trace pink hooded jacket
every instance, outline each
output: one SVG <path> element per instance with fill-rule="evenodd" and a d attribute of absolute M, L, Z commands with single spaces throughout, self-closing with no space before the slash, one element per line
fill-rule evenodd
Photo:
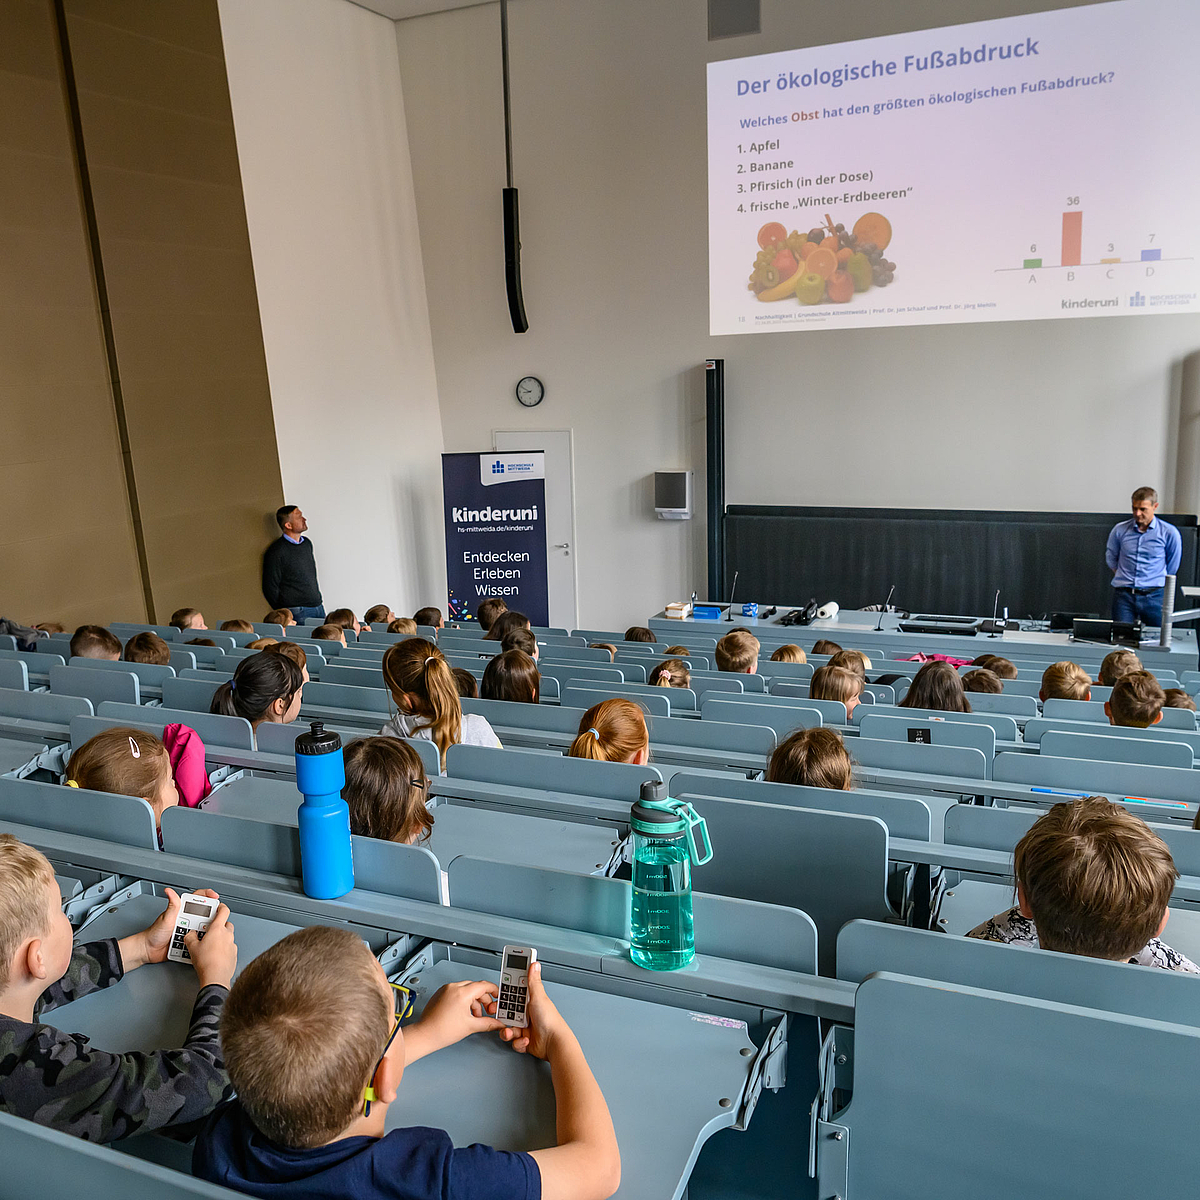
<path fill-rule="evenodd" d="M 197 807 L 212 791 L 205 765 L 205 746 L 196 731 L 188 726 L 179 723 L 167 725 L 164 729 L 162 739 L 169 755 L 181 805 L 187 807 Z"/>

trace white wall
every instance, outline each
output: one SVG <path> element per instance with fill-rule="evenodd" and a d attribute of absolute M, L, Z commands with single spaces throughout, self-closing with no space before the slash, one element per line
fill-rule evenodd
<path fill-rule="evenodd" d="M 286 500 L 301 507 L 310 521 L 326 606 L 365 607 L 384 602 L 403 615 L 445 598 L 440 479 L 441 428 L 394 23 L 343 0 L 219 0 L 223 38 Z"/>
<path fill-rule="evenodd" d="M 655 522 L 646 479 L 657 468 L 692 466 L 703 497 L 703 360 L 726 358 L 729 502 L 1087 510 L 1121 510 L 1134 485 L 1156 484 L 1169 508 L 1196 509 L 1193 471 L 1183 495 L 1174 496 L 1181 359 L 1200 346 L 1200 318 L 1181 315 L 928 328 L 857 330 L 715 338 L 707 335 L 706 63 L 711 60 L 1064 6 L 1027 0 L 891 0 L 886 4 L 762 0 L 762 35 L 708 44 L 703 0 L 513 0 L 510 11 L 516 182 L 521 190 L 525 298 L 532 329 L 522 337 L 510 332 L 504 296 L 500 196 L 504 175 L 498 8 L 493 5 L 411 19 L 398 24 L 401 72 L 411 115 L 409 130 L 446 449 L 485 449 L 492 428 L 575 428 L 581 622 L 621 627 L 704 584 L 703 523 Z M 527 372 L 545 379 L 548 398 L 532 413 L 517 408 L 511 386 Z"/>

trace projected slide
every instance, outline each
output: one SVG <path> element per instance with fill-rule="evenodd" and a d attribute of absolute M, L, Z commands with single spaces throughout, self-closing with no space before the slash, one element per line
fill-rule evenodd
<path fill-rule="evenodd" d="M 1200 41 L 1200 0 L 1119 0 L 1104 4 L 715 63 L 708 67 L 710 331 L 714 335 L 784 330 L 1200 312 L 1200 92 L 1194 60 Z"/>

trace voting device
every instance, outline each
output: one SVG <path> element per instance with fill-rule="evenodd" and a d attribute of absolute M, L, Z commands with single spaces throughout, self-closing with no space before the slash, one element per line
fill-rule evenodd
<path fill-rule="evenodd" d="M 515 1028 L 526 1028 L 529 1024 L 527 1015 L 529 970 L 537 958 L 537 949 L 506 945 L 503 949 L 499 992 L 496 1014 L 496 1018 L 506 1025 Z"/>
<path fill-rule="evenodd" d="M 219 905 L 219 900 L 191 893 L 182 895 L 180 905 L 168 952 L 168 959 L 175 962 L 190 963 L 192 958 L 184 943 L 185 936 L 190 931 L 196 931 L 199 938 L 203 938 L 205 932 L 212 923 Z"/>

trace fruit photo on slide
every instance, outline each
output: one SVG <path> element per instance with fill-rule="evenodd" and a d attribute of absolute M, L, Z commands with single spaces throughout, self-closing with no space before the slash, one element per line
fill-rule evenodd
<path fill-rule="evenodd" d="M 806 233 L 790 232 L 779 222 L 768 222 L 757 231 L 758 251 L 748 286 L 762 303 L 797 300 L 802 305 L 814 306 L 824 303 L 843 304 L 872 287 L 887 287 L 893 282 L 896 264 L 883 256 L 893 237 L 892 225 L 884 215 L 870 211 L 859 218 L 850 230 L 825 213 L 825 226 L 816 226 Z"/>

